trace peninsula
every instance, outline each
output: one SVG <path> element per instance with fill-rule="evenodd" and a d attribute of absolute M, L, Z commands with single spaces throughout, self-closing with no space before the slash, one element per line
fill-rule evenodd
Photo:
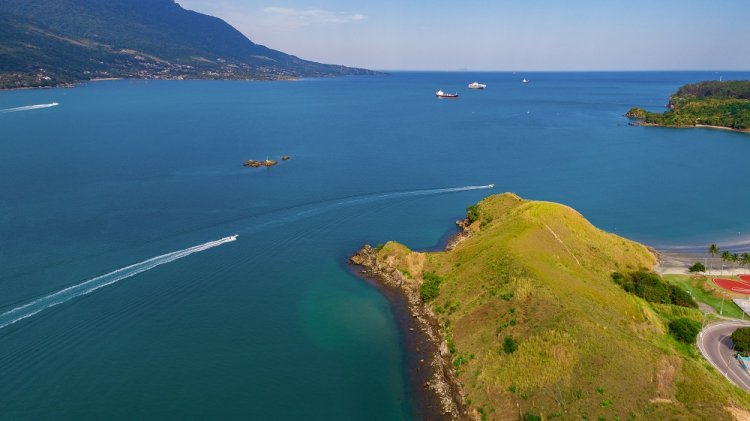
<path fill-rule="evenodd" d="M 376 74 L 369 70 L 311 62 L 252 42 L 244 35 L 221 19 L 184 9 L 173 0 L 2 0 L 0 7 L 0 89 L 32 87 L 64 86 L 87 80 L 115 78 L 162 79 L 229 79 L 260 80 Z"/>
<path fill-rule="evenodd" d="M 641 108 L 631 108 L 624 116 L 638 121 L 632 125 L 675 127 L 705 127 L 750 132 L 750 81 L 706 81 L 700 83 L 685 85 L 670 97 L 668 105 L 669 110 L 662 113 L 651 112 Z"/>
<path fill-rule="evenodd" d="M 670 287 L 649 270 L 657 263 L 654 254 L 645 246 L 598 229 L 574 209 L 560 204 L 525 200 L 512 193 L 490 196 L 469 208 L 460 233 L 444 252 L 415 252 L 396 242 L 361 249 L 350 261 L 386 291 L 396 291 L 408 301 L 408 326 L 401 326 L 405 334 L 420 335 L 433 344 L 430 355 L 419 354 L 418 361 L 432 372 L 424 388 L 428 400 L 440 402 L 442 414 L 451 419 L 683 419 L 732 419 L 735 414 L 750 415 L 750 396 L 731 384 L 704 361 L 679 326 L 699 326 L 703 316 L 690 296 L 679 288 Z"/>

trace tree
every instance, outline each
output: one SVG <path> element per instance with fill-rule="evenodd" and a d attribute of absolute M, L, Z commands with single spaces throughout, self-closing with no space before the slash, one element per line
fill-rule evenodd
<path fill-rule="evenodd" d="M 679 318 L 669 322 L 669 331 L 676 339 L 684 343 L 691 343 L 695 342 L 695 339 L 701 328 L 701 324 L 698 322 L 688 318 Z"/>
<path fill-rule="evenodd" d="M 612 280 L 619 285 L 627 292 L 634 294 L 649 302 L 654 302 L 662 304 L 672 304 L 685 307 L 698 308 L 690 293 L 677 286 L 669 284 L 665 281 L 656 273 L 645 270 L 639 270 L 634 272 L 626 273 L 613 272 L 611 275 Z"/>
<path fill-rule="evenodd" d="M 717 245 L 714 243 L 715 244 L 711 244 L 708 249 L 708 253 L 711 255 L 712 259 L 719 253 L 719 249 Z M 712 261 L 710 264 L 709 274 L 711 273 L 712 265 Z"/>
<path fill-rule="evenodd" d="M 684 307 L 698 308 L 697 304 L 689 293 L 680 287 L 676 285 L 669 285 L 670 289 L 670 298 L 671 304 Z"/>
<path fill-rule="evenodd" d="M 671 304 L 670 294 L 671 292 L 668 284 L 666 284 L 656 273 L 641 270 L 632 273 L 631 276 L 633 278 L 635 286 L 633 292 L 647 301 L 665 304 Z"/>
<path fill-rule="evenodd" d="M 704 264 L 700 262 L 697 262 L 688 268 L 689 272 L 693 273 L 700 272 L 705 272 L 706 268 Z"/>
<path fill-rule="evenodd" d="M 440 286 L 443 280 L 440 276 L 433 272 L 425 272 L 423 276 L 423 282 L 420 288 L 420 295 L 423 301 L 427 302 L 435 298 L 439 295 L 440 290 Z"/>
<path fill-rule="evenodd" d="M 724 268 L 724 264 L 730 260 L 731 258 L 731 254 L 727 251 L 726 250 L 721 253 L 722 265 L 722 273 L 723 275 Z"/>
<path fill-rule="evenodd" d="M 740 264 L 744 267 L 745 267 L 750 264 L 750 254 L 747 252 L 745 252 L 740 255 Z"/>
<path fill-rule="evenodd" d="M 734 347 L 735 350 L 740 353 L 746 355 L 750 352 L 750 328 L 746 327 L 742 327 L 737 329 L 733 332 L 731 336 Z"/>
<path fill-rule="evenodd" d="M 739 261 L 740 259 L 738 254 L 736 253 L 734 253 L 730 255 L 729 261 L 734 264 L 736 265 Z"/>
<path fill-rule="evenodd" d="M 505 353 L 510 354 L 516 351 L 517 349 L 517 345 L 514 339 L 510 336 L 506 336 L 504 339 L 503 344 L 503 349 Z"/>
<path fill-rule="evenodd" d="M 466 218 L 469 224 L 471 224 L 479 219 L 479 208 L 477 204 L 467 207 L 467 216 Z"/>

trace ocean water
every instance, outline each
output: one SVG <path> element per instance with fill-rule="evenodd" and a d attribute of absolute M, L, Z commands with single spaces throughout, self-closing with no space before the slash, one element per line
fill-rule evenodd
<path fill-rule="evenodd" d="M 131 419 L 135 418 L 366 419 L 414 419 L 422 415 L 405 374 L 405 354 L 390 306 L 375 288 L 351 274 L 346 259 L 363 244 L 395 239 L 417 249 L 437 247 L 467 206 L 489 194 L 510 191 L 529 198 L 570 204 L 601 228 L 659 247 L 702 247 L 707 243 L 747 244 L 750 232 L 748 181 L 750 135 L 714 130 L 629 127 L 622 114 L 635 105 L 658 111 L 681 84 L 720 77 L 716 72 L 542 73 L 400 73 L 383 76 L 275 82 L 197 81 L 117 81 L 92 83 L 78 88 L 0 92 L 0 115 L 0 332 L 0 418 Z M 285 155 L 294 157 L 270 169 L 242 168 L 242 161 Z M 458 100 L 437 100 L 433 94 L 438 89 L 461 92 Z M 469 91 L 465 85 L 475 80 L 489 85 L 485 91 Z M 750 78 L 750 73 L 721 72 L 724 79 Z M 58 106 L 20 108 L 58 102 Z M 494 189 L 463 187 L 494 185 Z"/>

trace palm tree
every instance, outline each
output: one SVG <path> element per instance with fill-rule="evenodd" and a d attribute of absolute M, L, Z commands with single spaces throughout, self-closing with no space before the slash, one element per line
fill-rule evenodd
<path fill-rule="evenodd" d="M 713 259 L 719 252 L 719 250 L 718 246 L 714 243 L 715 244 L 711 244 L 708 249 L 708 252 L 711 256 Z M 709 268 L 709 275 L 710 275 L 712 267 L 712 263 L 711 261 Z"/>
<path fill-rule="evenodd" d="M 736 253 L 734 253 L 730 255 L 730 257 L 729 261 L 733 263 L 733 264 L 737 264 L 737 263 L 739 260 L 739 255 Z"/>
<path fill-rule="evenodd" d="M 740 264 L 744 267 L 746 267 L 749 263 L 750 265 L 750 254 L 747 252 L 745 252 L 740 255 Z"/>
<path fill-rule="evenodd" d="M 721 272 L 723 275 L 724 265 L 725 263 L 731 260 L 731 255 L 728 251 L 724 250 L 726 251 L 721 252 L 722 266 Z"/>

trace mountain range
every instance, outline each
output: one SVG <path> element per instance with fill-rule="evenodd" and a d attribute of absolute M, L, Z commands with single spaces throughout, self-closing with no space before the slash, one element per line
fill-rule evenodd
<path fill-rule="evenodd" d="M 312 62 L 254 43 L 224 20 L 185 9 L 172 0 L 0 0 L 0 88 L 12 88 L 63 85 L 96 78 L 191 79 L 286 79 L 304 77 L 375 74 L 369 70 Z"/>

